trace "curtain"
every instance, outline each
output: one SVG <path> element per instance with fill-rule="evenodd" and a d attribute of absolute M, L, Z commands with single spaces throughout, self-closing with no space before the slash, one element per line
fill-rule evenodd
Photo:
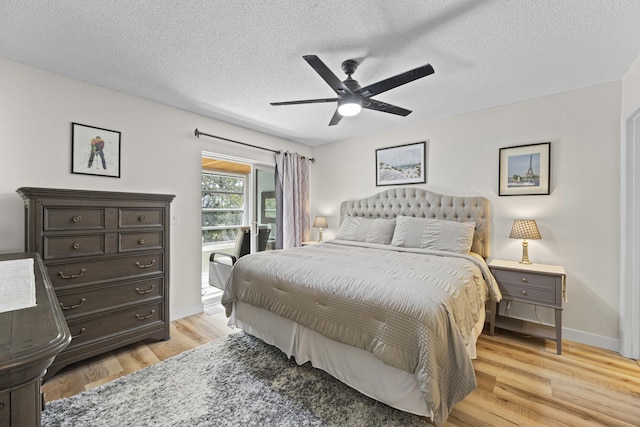
<path fill-rule="evenodd" d="M 276 223 L 276 249 L 283 249 L 301 246 L 302 241 L 308 240 L 310 235 L 309 171 L 310 160 L 296 153 L 281 152 L 276 154 L 276 206 L 277 210 Z"/>

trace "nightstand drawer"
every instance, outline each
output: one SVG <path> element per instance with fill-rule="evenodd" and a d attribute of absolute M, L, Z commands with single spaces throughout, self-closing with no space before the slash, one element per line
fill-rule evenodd
<path fill-rule="evenodd" d="M 507 270 L 492 269 L 493 274 L 497 281 L 502 284 L 509 283 L 516 285 L 530 285 L 545 288 L 551 290 L 555 290 L 555 277 L 547 275 L 528 272 L 509 271 Z"/>
<path fill-rule="evenodd" d="M 536 303 L 541 303 L 545 304 L 556 305 L 556 295 L 555 288 L 550 288 L 550 289 L 525 285 L 500 282 L 500 287 L 504 298 L 510 300 L 515 300 Z"/>

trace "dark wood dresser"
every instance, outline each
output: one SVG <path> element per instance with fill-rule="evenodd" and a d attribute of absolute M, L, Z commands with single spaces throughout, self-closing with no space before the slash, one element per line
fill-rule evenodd
<path fill-rule="evenodd" d="M 40 426 L 43 398 L 41 392 L 41 380 L 56 355 L 69 344 L 71 337 L 52 287 L 46 274 L 44 265 L 38 254 L 30 253 L 0 255 L 0 261 L 32 258 L 35 283 L 36 306 L 0 313 L 0 427 L 17 427 Z"/>
<path fill-rule="evenodd" d="M 50 377 L 64 366 L 146 338 L 165 340 L 170 339 L 169 298 L 169 253 L 170 205 L 174 195 L 36 188 L 21 188 L 16 191 L 25 199 L 26 249 L 41 255 L 72 336 L 71 344 L 57 357 L 44 378 Z"/>

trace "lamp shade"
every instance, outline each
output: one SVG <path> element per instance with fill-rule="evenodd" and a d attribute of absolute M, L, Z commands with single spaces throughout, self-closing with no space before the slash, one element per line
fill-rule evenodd
<path fill-rule="evenodd" d="M 519 219 L 514 221 L 512 229 L 509 237 L 516 239 L 529 240 L 542 239 L 540 234 L 535 220 L 525 220 Z"/>
<path fill-rule="evenodd" d="M 313 223 L 313 227 L 316 228 L 327 228 L 328 226 L 327 220 L 326 217 L 322 216 L 316 216 Z"/>

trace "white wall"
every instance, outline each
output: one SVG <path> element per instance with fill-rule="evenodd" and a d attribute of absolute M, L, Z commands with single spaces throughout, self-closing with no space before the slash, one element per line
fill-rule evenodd
<path fill-rule="evenodd" d="M 23 186 L 172 194 L 177 195 L 172 206 L 170 303 L 172 320 L 201 311 L 201 233 L 200 197 L 201 151 L 208 151 L 273 163 L 272 153 L 205 137 L 195 138 L 193 132 L 196 127 L 204 132 L 268 148 L 295 151 L 307 156 L 313 155 L 310 147 L 258 133 L 181 110 L 6 60 L 0 59 L 0 253 L 24 251 L 24 204 L 15 189 Z M 122 135 L 121 179 L 71 174 L 71 121 L 119 131 Z"/>
<path fill-rule="evenodd" d="M 622 80 L 622 113 L 629 112 L 632 108 L 636 108 L 640 99 L 640 55 L 634 62 L 625 74 Z"/>
<path fill-rule="evenodd" d="M 490 198 L 493 210 L 492 257 L 519 261 L 521 254 L 521 241 L 507 238 L 514 218 L 536 218 L 543 240 L 529 241 L 529 255 L 533 262 L 564 265 L 567 273 L 568 300 L 564 310 L 564 338 L 617 350 L 619 299 L 619 158 L 621 82 L 614 82 L 597 86 L 443 119 L 389 133 L 364 137 L 316 147 L 314 214 L 328 215 L 330 229 L 325 232 L 325 239 L 336 234 L 340 201 L 370 196 L 387 188 L 375 186 L 375 149 L 419 141 L 428 140 L 427 183 L 417 186 L 440 193 L 459 195 L 480 195 Z M 498 148 L 551 141 L 551 195 L 498 197 Z M 514 304 L 510 314 L 535 320 L 536 314 L 531 306 Z M 552 311 L 538 307 L 537 314 L 540 321 L 553 323 Z"/>

